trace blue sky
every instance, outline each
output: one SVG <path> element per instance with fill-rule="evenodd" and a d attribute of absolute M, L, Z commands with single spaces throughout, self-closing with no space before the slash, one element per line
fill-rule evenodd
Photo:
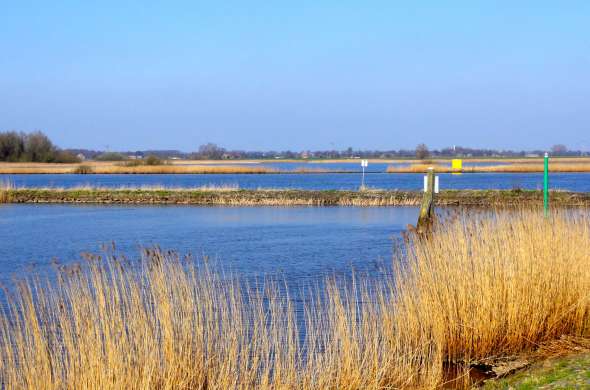
<path fill-rule="evenodd" d="M 125 2 L 16 1 L 3 3 L 0 15 L 0 130 L 43 130 L 61 147 L 126 149 L 169 148 L 190 151 L 209 141 L 233 149 L 343 149 L 347 147 L 385 149 L 411 148 L 422 141 L 433 147 L 460 145 L 476 147 L 542 149 L 561 142 L 572 148 L 590 150 L 590 1 L 433 1 L 411 2 L 383 1 L 306 1 L 288 2 L 249 1 Z"/>

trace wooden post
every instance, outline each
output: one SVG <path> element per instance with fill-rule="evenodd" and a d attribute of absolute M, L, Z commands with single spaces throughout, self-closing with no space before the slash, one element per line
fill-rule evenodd
<path fill-rule="evenodd" d="M 434 193 L 435 179 L 434 170 L 431 166 L 427 171 L 426 182 L 426 190 L 424 193 L 419 216 L 417 224 L 417 230 L 419 233 L 423 233 L 427 232 L 430 228 L 434 220 Z"/>

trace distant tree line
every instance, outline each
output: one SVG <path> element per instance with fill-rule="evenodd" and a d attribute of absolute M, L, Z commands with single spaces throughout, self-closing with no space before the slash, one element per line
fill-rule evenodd
<path fill-rule="evenodd" d="M 79 160 L 75 155 L 68 151 L 62 150 L 56 147 L 46 135 L 39 131 L 29 133 L 10 131 L 8 132 L 0 132 L 0 161 L 13 162 L 42 162 L 46 163 L 57 162 L 65 163 L 78 162 Z"/>
<path fill-rule="evenodd" d="M 290 151 L 257 151 L 229 150 L 212 143 L 202 145 L 194 152 L 183 152 L 176 150 L 155 150 L 112 152 L 108 152 L 80 149 L 69 149 L 72 153 L 81 154 L 90 159 L 115 161 L 133 158 L 145 158 L 149 156 L 155 156 L 163 160 L 172 158 L 202 160 L 276 159 L 340 159 L 363 158 L 381 158 L 385 159 L 400 158 L 409 158 L 422 159 L 447 157 L 476 158 L 514 158 L 532 156 L 542 156 L 545 151 L 541 150 L 519 151 L 471 148 L 459 146 L 450 147 L 439 149 L 430 149 L 424 144 L 419 144 L 415 149 L 383 150 L 358 150 L 351 147 L 344 150 Z M 552 156 L 583 156 L 589 154 L 581 151 L 570 150 L 564 145 L 553 145 L 549 150 Z"/>
<path fill-rule="evenodd" d="M 357 150 L 349 147 L 344 150 L 290 151 L 258 151 L 228 150 L 213 143 L 207 143 L 200 146 L 193 152 L 183 152 L 176 150 L 162 150 L 122 151 L 118 152 L 82 149 L 68 149 L 64 150 L 57 148 L 46 135 L 39 131 L 28 133 L 12 131 L 0 132 L 0 161 L 17 162 L 62 162 L 67 163 L 78 162 L 82 159 L 109 161 L 118 161 L 141 160 L 146 164 L 149 157 L 150 163 L 172 159 L 221 160 L 258 159 L 331 159 L 377 158 L 389 159 L 396 158 L 409 158 L 422 159 L 448 157 L 478 158 L 543 156 L 544 150 L 520 151 L 484 149 L 457 146 L 430 150 L 426 144 L 419 144 L 415 149 L 383 150 Z M 588 154 L 581 151 L 570 150 L 563 144 L 552 145 L 550 151 L 552 156 L 582 156 Z"/>

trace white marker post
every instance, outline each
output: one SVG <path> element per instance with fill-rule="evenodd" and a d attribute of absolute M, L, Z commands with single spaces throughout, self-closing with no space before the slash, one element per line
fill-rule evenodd
<path fill-rule="evenodd" d="M 439 193 L 439 177 L 438 175 L 434 177 L 434 193 L 437 194 Z M 428 191 L 428 176 L 424 176 L 424 178 L 423 191 L 426 192 Z"/>
<path fill-rule="evenodd" d="M 361 159 L 362 174 L 362 178 L 361 189 L 362 191 L 365 187 L 365 168 L 368 167 L 368 160 L 364 159 L 362 161 Z"/>

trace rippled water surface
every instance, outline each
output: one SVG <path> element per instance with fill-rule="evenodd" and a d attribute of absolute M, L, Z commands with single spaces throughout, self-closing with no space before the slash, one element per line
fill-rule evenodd
<path fill-rule="evenodd" d="M 352 268 L 377 273 L 381 266 L 390 262 L 394 243 L 408 223 L 415 223 L 418 210 L 412 207 L 359 208 L 351 207 L 298 207 L 292 208 L 270 207 L 253 207 L 121 206 L 27 205 L 0 205 L 0 280 L 7 280 L 13 275 L 26 275 L 33 269 L 45 272 L 54 257 L 65 263 L 78 260 L 81 252 L 100 252 L 101 245 L 115 242 L 120 252 L 137 257 L 140 248 L 155 245 L 200 257 L 204 255 L 217 259 L 223 268 L 248 277 L 281 274 L 292 284 L 316 279 L 329 274 L 348 274 Z"/>

